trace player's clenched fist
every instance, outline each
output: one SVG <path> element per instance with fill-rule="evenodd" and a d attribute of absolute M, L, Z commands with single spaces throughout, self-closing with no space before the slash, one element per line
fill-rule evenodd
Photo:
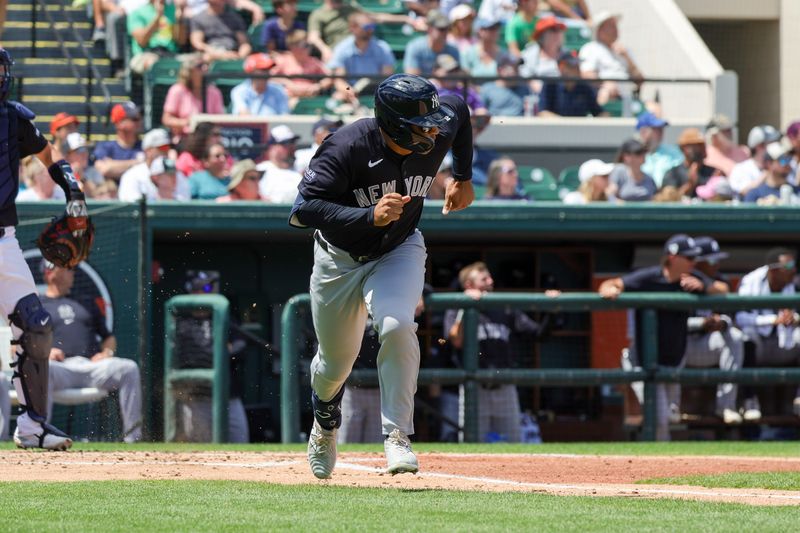
<path fill-rule="evenodd" d="M 402 214 L 404 206 L 411 200 L 411 196 L 402 196 L 398 193 L 393 192 L 387 194 L 380 199 L 376 205 L 374 211 L 374 225 L 379 227 L 388 225 L 390 223 L 399 219 Z"/>

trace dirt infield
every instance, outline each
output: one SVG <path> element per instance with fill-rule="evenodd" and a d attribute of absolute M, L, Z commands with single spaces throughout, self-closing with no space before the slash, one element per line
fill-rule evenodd
<path fill-rule="evenodd" d="M 649 497 L 661 497 L 741 503 L 756 505 L 800 505 L 800 492 L 747 489 L 713 489 L 685 486 L 633 485 L 638 480 L 660 477 L 737 472 L 800 472 L 800 458 L 723 457 L 695 456 L 599 456 L 516 454 L 419 454 L 421 474 L 392 476 L 383 473 L 385 459 L 382 453 L 341 453 L 332 479 L 320 482 L 310 474 L 304 454 L 290 453 L 220 452 L 172 453 L 156 452 L 35 452 L 18 450 L 0 452 L 0 467 L 5 481 L 66 481 L 93 480 L 180 479 L 237 480 L 292 484 L 322 483 L 346 486 L 394 488 L 411 490 L 432 489 L 530 492 L 563 495 Z"/>

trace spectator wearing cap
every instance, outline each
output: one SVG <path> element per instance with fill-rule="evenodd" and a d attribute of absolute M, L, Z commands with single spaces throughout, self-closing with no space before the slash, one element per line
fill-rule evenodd
<path fill-rule="evenodd" d="M 616 159 L 616 165 L 610 176 L 610 181 L 614 188 L 614 193 L 617 198 L 625 202 L 648 201 L 652 199 L 658 188 L 651 176 L 645 173 L 642 168 L 647 150 L 644 144 L 636 138 L 632 138 L 623 142 Z"/>
<path fill-rule="evenodd" d="M 696 188 L 707 183 L 712 176 L 719 173 L 718 170 L 705 164 L 706 154 L 705 139 L 698 128 L 688 128 L 682 131 L 678 139 L 678 144 L 684 156 L 684 161 L 667 172 L 662 180 L 662 187 L 671 186 L 676 188 L 681 196 L 692 198 L 696 197 Z"/>
<path fill-rule="evenodd" d="M 780 132 L 772 126 L 764 124 L 753 127 L 748 134 L 747 144 L 751 152 L 751 157 L 733 167 L 729 176 L 729 181 L 735 192 L 743 197 L 752 189 L 759 186 L 763 182 L 768 165 L 766 148 L 770 144 L 778 141 L 782 138 Z"/>
<path fill-rule="evenodd" d="M 717 175 L 712 177 L 705 185 L 701 185 L 696 188 L 696 197 L 706 202 L 731 202 L 736 196 L 726 177 Z"/>
<path fill-rule="evenodd" d="M 308 148 L 296 150 L 294 156 L 294 169 L 301 174 L 303 174 L 317 150 L 327 136 L 343 126 L 343 121 L 339 120 L 334 120 L 323 118 L 314 123 L 312 130 L 313 141 L 312 145 Z"/>
<path fill-rule="evenodd" d="M 203 170 L 196 171 L 189 176 L 189 184 L 191 199 L 213 200 L 228 193 L 228 186 L 231 180 L 227 164 L 228 153 L 221 143 L 213 143 L 205 149 L 203 156 Z"/>
<path fill-rule="evenodd" d="M 447 38 L 447 42 L 458 49 L 459 55 L 475 43 L 477 40 L 473 33 L 473 24 L 476 14 L 471 5 L 463 3 L 455 6 L 448 14 L 448 18 L 450 22 L 450 29 Z"/>
<path fill-rule="evenodd" d="M 18 193 L 16 198 L 17 202 L 33 202 L 47 200 L 64 200 L 65 196 L 63 190 L 57 186 L 50 176 L 47 167 L 36 157 L 30 156 L 21 160 L 20 165 L 20 180 L 25 183 L 26 188 Z"/>
<path fill-rule="evenodd" d="M 602 298 L 615 299 L 624 292 L 661 292 L 705 294 L 716 294 L 719 290 L 710 278 L 695 269 L 695 260 L 703 252 L 689 235 L 677 234 L 672 236 L 665 242 L 659 265 L 638 269 L 623 276 L 609 279 L 601 283 L 598 292 Z M 688 329 L 687 325 L 690 312 L 685 310 L 656 310 L 657 343 L 657 361 L 658 365 L 675 367 L 680 364 L 686 351 Z M 656 389 L 656 439 L 661 440 L 670 440 L 669 425 L 670 419 L 680 415 L 677 405 L 673 407 L 670 401 L 678 396 L 678 384 L 657 384 Z M 642 343 L 645 338 L 642 331 L 643 322 L 642 311 L 638 309 L 635 314 L 635 324 L 631 331 L 635 332 L 629 352 L 632 361 L 641 361 Z"/>
<path fill-rule="evenodd" d="M 333 74 L 341 76 L 348 75 L 347 79 L 339 78 L 334 81 L 338 99 L 356 103 L 358 93 L 370 87 L 375 87 L 377 82 L 369 81 L 361 88 L 352 86 L 363 76 L 387 76 L 393 73 L 395 60 L 388 43 L 374 36 L 377 25 L 373 16 L 364 12 L 358 12 L 350 15 L 348 22 L 351 34 L 336 45 L 331 58 L 327 65 Z"/>
<path fill-rule="evenodd" d="M 86 137 L 76 131 L 69 134 L 60 146 L 60 151 L 63 155 L 63 157 L 70 165 L 77 178 L 82 182 L 84 192 L 87 197 L 93 197 L 94 189 L 99 185 L 105 181 L 102 175 L 95 167 L 90 164 L 89 154 L 89 150 Z"/>
<path fill-rule="evenodd" d="M 94 151 L 95 166 L 105 179 L 110 179 L 118 181 L 121 175 L 144 158 L 139 137 L 141 126 L 141 116 L 139 110 L 133 102 L 126 102 L 112 106 L 110 119 L 115 126 L 116 134 L 114 140 L 100 142 L 96 144 Z"/>
<path fill-rule="evenodd" d="M 257 201 L 261 200 L 259 192 L 259 183 L 262 173 L 256 169 L 256 163 L 251 159 L 246 159 L 236 163 L 232 169 L 231 176 L 231 180 L 227 187 L 229 194 L 215 198 L 218 203 L 227 203 L 235 201 Z"/>
<path fill-rule="evenodd" d="M 534 32 L 531 35 L 531 40 L 522 52 L 523 63 L 520 69 L 520 74 L 525 77 L 557 77 L 561 76 L 558 62 L 563 50 L 564 38 L 566 26 L 553 16 L 538 19 Z M 539 79 L 530 81 L 532 90 L 538 94 L 543 88 L 543 81 Z"/>
<path fill-rule="evenodd" d="M 299 98 L 315 96 L 330 90 L 333 85 L 333 80 L 329 78 L 313 79 L 298 77 L 304 75 L 322 76 L 330 74 L 330 70 L 317 58 L 310 54 L 310 45 L 307 40 L 307 32 L 303 30 L 293 30 L 286 39 L 287 52 L 278 53 L 274 55 L 275 65 L 270 71 L 273 76 L 286 76 L 286 78 L 271 78 L 272 82 L 281 84 L 284 88 L 289 99 L 289 106 L 293 108 L 296 104 Z"/>
<path fill-rule="evenodd" d="M 800 365 L 800 317 L 795 309 L 759 309 L 757 310 L 744 310 L 736 312 L 736 322 L 748 340 L 755 344 L 755 366 L 780 367 Z M 766 296 L 774 294 L 792 295 L 796 293 L 793 281 L 797 273 L 797 254 L 795 250 L 782 247 L 769 249 L 766 255 L 764 265 L 745 275 L 739 285 L 738 294 L 742 296 Z M 752 392 L 743 392 L 743 418 L 747 421 L 757 421 L 762 417 L 758 397 Z M 800 388 L 795 394 L 793 402 L 793 411 L 796 416 L 800 416 Z"/>
<path fill-rule="evenodd" d="M 157 188 L 153 180 L 153 164 L 156 159 L 169 159 L 169 152 L 171 148 L 171 140 L 167 131 L 161 128 L 157 128 L 145 133 L 141 144 L 144 151 L 144 161 L 132 167 L 121 176 L 118 192 L 119 200 L 129 202 L 137 201 L 143 196 L 150 200 L 158 199 Z M 174 162 L 170 161 L 172 168 L 176 168 Z M 162 161 L 161 167 L 165 166 Z"/>
<path fill-rule="evenodd" d="M 192 17 L 189 22 L 191 31 L 189 37 L 192 48 L 203 55 L 205 61 L 245 59 L 252 51 L 247 35 L 247 27 L 244 20 L 233 7 L 228 5 L 228 0 L 208 0 L 208 8 Z"/>
<path fill-rule="evenodd" d="M 294 156 L 296 148 L 296 143 L 299 138 L 287 125 L 278 125 L 271 129 L 269 144 L 266 151 L 266 160 L 258 164 L 256 168 L 264 173 L 259 183 L 259 192 L 264 201 L 272 203 L 293 203 L 297 196 L 297 188 L 302 178 L 301 174 L 293 169 Z"/>
<path fill-rule="evenodd" d="M 149 201 L 166 200 L 177 200 L 177 170 L 175 166 L 175 162 L 167 157 L 159 156 L 152 161 L 147 169 L 147 174 L 142 176 L 143 180 L 136 182 L 132 179 L 126 180 L 127 173 L 121 180 L 118 195 L 118 200 L 131 202 L 138 201 L 143 197 Z"/>
<path fill-rule="evenodd" d="M 188 28 L 184 21 L 184 13 L 185 3 L 167 3 L 162 0 L 150 0 L 134 10 L 127 17 L 127 32 L 130 37 L 131 52 L 132 56 L 128 64 L 132 71 L 141 74 L 149 70 L 161 57 L 176 55 L 188 41 Z"/>
<path fill-rule="evenodd" d="M 793 148 L 794 157 L 791 164 L 792 168 L 792 173 L 790 179 L 791 182 L 795 184 L 800 184 L 797 178 L 797 171 L 800 160 L 800 121 L 795 121 L 789 125 L 786 131 L 786 138 L 791 144 Z"/>
<path fill-rule="evenodd" d="M 744 337 L 741 331 L 734 326 L 734 321 L 730 316 L 710 310 L 696 310 L 694 315 L 687 319 L 688 336 L 686 350 L 680 367 L 699 368 L 718 366 L 720 370 L 735 371 L 741 368 L 744 360 Z M 695 269 L 711 279 L 718 294 L 726 294 L 730 292 L 730 284 L 727 278 L 720 273 L 720 262 L 729 257 L 729 253 L 721 251 L 718 241 L 709 236 L 695 237 L 695 243 L 702 251 L 695 261 Z M 742 418 L 737 409 L 737 385 L 732 383 L 720 383 L 717 387 L 715 414 L 727 424 L 738 424 L 742 422 Z M 680 387 L 675 402 L 680 407 Z"/>
<path fill-rule="evenodd" d="M 486 192 L 483 198 L 489 200 L 521 200 L 526 201 L 532 199 L 526 194 L 519 191 L 519 172 L 516 164 L 510 157 L 502 156 L 493 161 L 489 166 Z"/>
<path fill-rule="evenodd" d="M 52 147 L 57 153 L 53 154 L 54 161 L 64 157 L 60 151 L 60 147 L 70 133 L 77 132 L 79 125 L 79 119 L 73 115 L 65 112 L 59 112 L 53 118 L 50 125 L 50 132 L 52 136 Z"/>
<path fill-rule="evenodd" d="M 531 93 L 530 86 L 523 81 L 515 80 L 519 75 L 518 67 L 519 61 L 516 57 L 508 55 L 503 58 L 498 62 L 498 79 L 482 84 L 480 91 L 481 97 L 490 114 L 496 116 L 520 116 L 524 115 L 526 102 Z"/>
<path fill-rule="evenodd" d="M 258 53 L 248 56 L 244 63 L 244 72 L 256 76 L 243 81 L 231 89 L 231 111 L 233 115 L 269 116 L 286 114 L 290 113 L 289 102 L 284 86 L 259 76 L 268 75 L 275 63 L 271 57 L 263 53 Z"/>
<path fill-rule="evenodd" d="M 785 138 L 767 145 L 764 158 L 766 169 L 762 175 L 763 179 L 761 183 L 754 187 L 749 189 L 744 196 L 744 201 L 750 203 L 756 203 L 760 205 L 773 205 L 779 203 L 788 203 L 794 201 L 794 197 L 800 193 L 800 188 L 789 183 L 788 179 L 791 173 L 791 163 L 793 156 L 793 150 L 791 145 Z"/>
<path fill-rule="evenodd" d="M 510 53 L 500 48 L 498 41 L 498 35 L 502 25 L 498 20 L 478 18 L 476 24 L 478 31 L 478 41 L 464 52 L 461 56 L 461 67 L 475 77 L 490 77 L 497 76 L 497 69 L 498 61 Z"/>
<path fill-rule="evenodd" d="M 177 81 L 168 90 L 163 107 L 161 122 L 171 133 L 174 143 L 178 144 L 182 137 L 190 132 L 191 117 L 200 113 L 219 114 L 225 113 L 222 93 L 216 85 L 212 83 L 206 84 L 205 103 L 205 109 L 203 99 L 203 76 L 209 66 L 198 54 L 185 59 L 179 69 Z"/>
<path fill-rule="evenodd" d="M 539 18 L 537 15 L 539 8 L 539 0 L 518 0 L 517 10 L 504 27 L 504 39 L 509 52 L 516 57 L 521 57 L 521 50 L 525 48 L 536 28 Z"/>
<path fill-rule="evenodd" d="M 657 185 L 661 185 L 665 173 L 673 167 L 682 163 L 684 156 L 678 146 L 663 142 L 664 130 L 669 125 L 667 121 L 650 112 L 646 112 L 638 115 L 636 126 L 637 135 L 647 147 L 647 155 L 642 169 L 653 178 Z"/>
<path fill-rule="evenodd" d="M 447 16 L 437 10 L 431 10 L 426 17 L 427 25 L 427 35 L 414 38 L 409 42 L 404 55 L 403 69 L 406 73 L 429 77 L 436 66 L 436 60 L 439 55 L 446 54 L 451 56 L 458 61 L 460 54 L 459 49 L 454 45 L 448 42 L 448 32 L 450 28 L 450 21 Z"/>
<path fill-rule="evenodd" d="M 717 169 L 726 176 L 730 176 L 735 165 L 748 159 L 750 154 L 747 147 L 739 145 L 734 141 L 734 125 L 728 117 L 722 114 L 718 114 L 713 117 L 707 125 L 705 130 L 706 154 L 705 164 Z"/>
<path fill-rule="evenodd" d="M 605 116 L 609 114 L 597 103 L 597 95 L 592 86 L 580 79 L 580 61 L 574 51 L 564 51 L 559 58 L 558 65 L 563 80 L 546 82 L 539 96 L 538 116 L 550 117 L 565 116 L 579 117 L 592 116 Z"/>
<path fill-rule="evenodd" d="M 308 19 L 308 41 L 319 50 L 323 62 L 328 63 L 333 55 L 333 48 L 352 34 L 349 24 L 350 16 L 355 13 L 364 11 L 356 4 L 351 4 L 345 0 L 323 0 L 322 5 L 311 12 Z M 369 13 L 378 23 L 398 23 L 411 25 L 418 31 L 422 31 L 426 28 L 424 19 L 412 19 L 405 15 L 389 13 Z"/>
<path fill-rule="evenodd" d="M 287 38 L 292 32 L 298 30 L 305 31 L 306 27 L 305 23 L 298 19 L 298 11 L 297 0 L 273 0 L 272 4 L 276 15 L 267 20 L 262 27 L 259 43 L 268 53 L 285 52 L 289 50 Z"/>
<path fill-rule="evenodd" d="M 503 25 L 507 24 L 517 12 L 517 0 L 483 0 L 479 5 L 477 17 L 480 19 L 495 21 Z"/>
<path fill-rule="evenodd" d="M 593 19 L 594 29 L 594 39 L 582 46 L 580 51 L 581 67 L 583 78 L 611 80 L 601 82 L 598 92 L 598 102 L 603 106 L 610 101 L 631 95 L 632 87 L 612 80 L 633 80 L 638 88 L 641 84 L 643 76 L 626 48 L 619 40 L 618 21 L 622 16 L 605 11 L 597 14 Z"/>
<path fill-rule="evenodd" d="M 491 115 L 486 108 L 479 108 L 472 113 L 470 119 L 472 131 L 473 147 L 473 157 L 472 161 L 473 183 L 477 185 L 487 185 L 489 166 L 491 162 L 500 157 L 499 153 L 492 149 L 482 147 L 477 144 L 478 137 L 487 129 L 491 122 Z"/>
<path fill-rule="evenodd" d="M 565 195 L 562 201 L 568 205 L 582 205 L 594 202 L 608 202 L 613 203 L 617 200 L 614 195 L 614 189 L 610 185 L 609 176 L 615 167 L 613 163 L 606 163 L 598 159 L 590 159 L 582 164 L 579 168 L 578 174 L 580 185 L 577 191 L 571 191 Z"/>
<path fill-rule="evenodd" d="M 469 85 L 465 89 L 464 82 L 466 78 L 466 74 L 461 68 L 457 60 L 450 55 L 446 54 L 440 54 L 436 60 L 436 64 L 431 77 L 431 81 L 436 87 L 440 96 L 452 95 L 460 98 L 465 101 L 471 110 L 486 107 L 477 91 Z"/>

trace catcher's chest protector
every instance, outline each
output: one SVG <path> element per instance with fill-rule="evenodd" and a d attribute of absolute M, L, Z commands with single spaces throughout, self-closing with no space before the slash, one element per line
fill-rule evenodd
<path fill-rule="evenodd" d="M 16 217 L 14 203 L 18 190 L 19 184 L 18 180 L 19 168 L 18 131 L 18 117 L 16 111 L 4 102 L 0 104 L 0 225 L 4 226 L 16 224 Z"/>

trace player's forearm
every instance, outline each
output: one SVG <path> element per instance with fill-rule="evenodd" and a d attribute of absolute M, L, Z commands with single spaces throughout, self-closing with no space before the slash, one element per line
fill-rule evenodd
<path fill-rule="evenodd" d="M 307 227 L 311 227 L 323 230 L 339 230 L 347 228 L 359 228 L 374 227 L 373 207 L 362 208 L 345 206 L 320 199 L 306 200 L 296 208 L 294 213 L 300 223 Z"/>

